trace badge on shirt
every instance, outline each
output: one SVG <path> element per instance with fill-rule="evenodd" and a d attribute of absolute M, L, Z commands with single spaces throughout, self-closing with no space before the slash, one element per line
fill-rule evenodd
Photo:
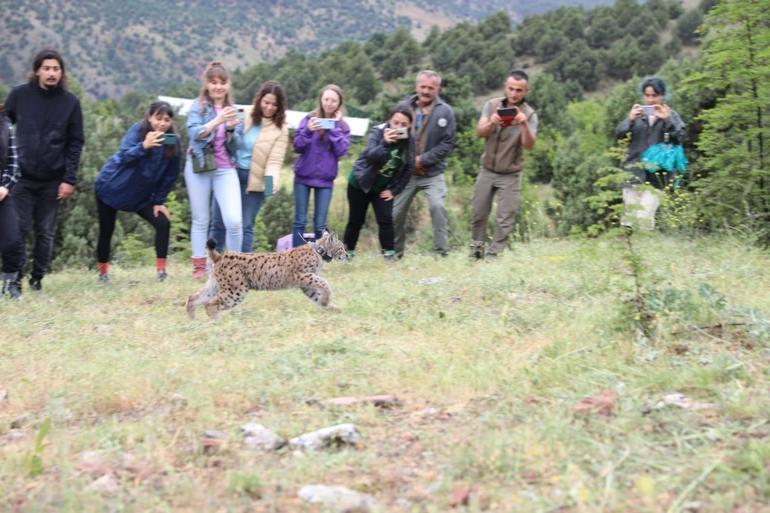
<path fill-rule="evenodd" d="M 448 122 L 446 118 L 440 118 L 437 123 L 439 127 L 443 128 L 447 126 Z"/>

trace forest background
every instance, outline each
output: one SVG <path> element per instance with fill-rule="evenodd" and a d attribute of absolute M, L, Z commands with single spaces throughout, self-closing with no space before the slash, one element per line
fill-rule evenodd
<path fill-rule="evenodd" d="M 691 163 L 681 188 L 667 195 L 661 214 L 661 230 L 693 234 L 725 230 L 736 231 L 763 245 L 770 241 L 770 182 L 767 151 L 770 84 L 770 2 L 763 0 L 680 2 L 672 0 L 619 0 L 612 5 L 563 7 L 527 17 L 515 25 L 507 12 L 499 11 L 477 23 L 463 22 L 442 30 L 435 25 L 420 42 L 406 26 L 391 32 L 376 32 L 364 42 L 344 41 L 331 48 L 315 52 L 290 49 L 280 58 L 234 69 L 232 80 L 235 101 L 249 104 L 260 83 L 273 78 L 285 85 L 290 109 L 311 110 L 323 85 L 334 82 L 344 87 L 347 113 L 381 122 L 389 108 L 413 91 L 415 72 L 426 67 L 437 70 L 444 78 L 442 97 L 454 107 L 458 121 L 457 146 L 449 161 L 451 242 L 456 249 L 468 243 L 469 199 L 483 144 L 473 133 L 481 106 L 487 98 L 501 94 L 501 83 L 511 68 L 523 68 L 532 75 L 529 101 L 541 116 L 537 146 L 526 158 L 524 202 L 515 233 L 518 239 L 573 235 L 597 235 L 617 223 L 621 145 L 614 139 L 613 128 L 639 99 L 639 84 L 644 76 L 657 75 L 666 80 L 672 93 L 667 101 L 687 123 L 686 152 Z M 158 94 L 195 98 L 200 86 L 190 70 L 190 79 L 151 92 L 131 91 L 118 98 L 98 99 L 87 93 L 77 74 L 71 76 L 72 89 L 82 99 L 87 138 L 77 195 L 63 206 L 56 238 L 54 268 L 93 266 L 97 229 L 92 184 L 100 168 L 117 147 L 128 126 L 141 118 L 150 101 Z M 152 231 L 136 215 L 121 215 L 114 240 L 117 263 L 132 264 L 152 259 Z M 278 237 L 291 231 L 292 201 L 286 186 L 267 203 L 257 220 L 258 249 L 270 250 Z M 189 255 L 189 209 L 184 183 L 180 178 L 169 201 L 173 217 L 173 250 L 180 259 Z M 430 233 L 420 201 L 409 219 L 410 244 L 417 249 L 430 249 Z M 329 225 L 341 231 L 345 222 L 344 192 L 336 192 Z M 340 167 L 339 189 L 360 147 L 355 145 Z M 291 151 L 283 173 L 285 183 L 291 183 Z M 5 97 L 11 84 L 0 84 L 0 99 Z M 223 47 L 220 51 L 239 53 L 238 47 Z"/>

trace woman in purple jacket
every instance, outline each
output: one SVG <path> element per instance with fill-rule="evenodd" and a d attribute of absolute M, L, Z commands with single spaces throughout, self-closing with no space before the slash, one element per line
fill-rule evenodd
<path fill-rule="evenodd" d="M 338 172 L 338 159 L 347 153 L 350 143 L 350 128 L 343 119 L 343 99 L 342 90 L 333 83 L 323 88 L 319 97 L 319 106 L 301 121 L 294 138 L 294 149 L 299 155 L 294 168 L 295 174 L 294 185 L 295 213 L 293 227 L 293 246 L 297 247 L 305 243 L 303 235 L 307 220 L 309 198 L 311 189 L 315 190 L 313 225 L 316 239 L 320 238 L 326 228 L 326 221 L 333 190 L 333 184 Z"/>

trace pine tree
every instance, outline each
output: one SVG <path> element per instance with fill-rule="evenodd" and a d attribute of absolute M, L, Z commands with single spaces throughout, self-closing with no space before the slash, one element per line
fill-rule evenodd
<path fill-rule="evenodd" d="M 695 75 L 688 81 L 689 87 L 700 90 L 702 94 L 717 93 L 714 107 L 702 112 L 698 119 L 705 125 L 696 146 L 703 154 L 700 161 L 704 169 L 704 176 L 694 184 L 701 190 L 706 215 L 716 222 L 746 226 L 766 241 L 770 238 L 770 158 L 768 144 L 770 133 L 767 120 L 770 109 L 770 11 L 767 0 L 733 0 L 721 2 L 709 12 L 706 24 L 707 29 L 703 58 L 703 71 Z"/>

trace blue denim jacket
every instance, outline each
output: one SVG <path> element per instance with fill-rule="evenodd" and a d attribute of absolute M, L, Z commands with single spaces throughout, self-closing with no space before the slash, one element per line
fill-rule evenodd
<path fill-rule="evenodd" d="M 195 99 L 187 115 L 187 129 L 189 140 L 188 154 L 192 153 L 203 164 L 203 148 L 213 141 L 216 131 L 213 131 L 203 138 L 197 139 L 198 135 L 203 129 L 204 125 L 212 120 L 216 117 L 216 111 L 212 105 L 206 103 L 205 114 L 201 112 L 202 109 L 200 100 Z M 232 162 L 233 155 L 229 144 L 224 144 Z"/>

